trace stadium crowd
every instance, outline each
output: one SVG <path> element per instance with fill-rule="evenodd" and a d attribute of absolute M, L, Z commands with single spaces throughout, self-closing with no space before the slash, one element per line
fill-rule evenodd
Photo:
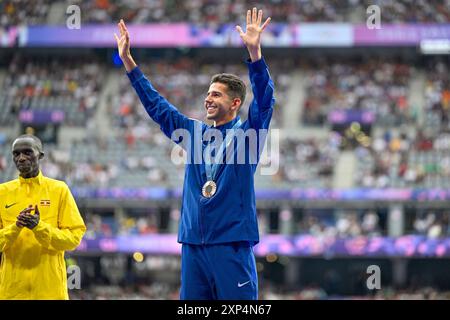
<path fill-rule="evenodd" d="M 323 58 L 303 63 L 308 74 L 306 88 L 307 95 L 304 104 L 303 122 L 308 125 L 321 125 L 325 124 L 331 111 L 337 109 L 347 109 L 371 111 L 376 115 L 377 124 L 394 125 L 410 122 L 412 117 L 406 98 L 412 67 L 404 62 L 396 62 L 379 59 L 372 59 L 359 62 L 354 60 L 340 61 L 333 61 L 334 59 Z"/>
<path fill-rule="evenodd" d="M 82 23 L 97 24 L 115 23 L 122 18 L 131 23 L 161 23 L 188 22 L 197 24 L 218 26 L 231 21 L 239 21 L 242 11 L 251 6 L 254 2 L 247 0 L 232 1 L 228 0 L 190 0 L 186 1 L 178 0 L 165 1 L 159 0 L 132 1 L 118 0 L 62 0 L 58 1 L 40 0 L 29 1 L 21 0 L 8 0 L 0 2 L 0 27 L 5 28 L 20 25 L 36 25 L 48 23 L 51 19 L 52 6 L 62 7 L 63 11 L 56 11 L 64 13 L 69 5 L 79 5 L 81 12 Z M 365 21 L 367 17 L 366 8 L 372 5 L 377 5 L 382 15 L 382 21 L 388 23 L 448 23 L 450 19 L 450 5 L 449 0 L 434 0 L 430 1 L 420 0 L 347 0 L 343 1 L 333 0 L 329 1 L 321 0 L 312 1 L 300 0 L 266 0 L 260 2 L 265 13 L 277 22 L 297 23 L 302 22 L 348 22 L 361 23 Z M 59 17 L 58 21 L 65 21 Z"/>
<path fill-rule="evenodd" d="M 295 61 L 274 63 L 273 74 L 277 84 L 277 103 L 273 123 L 273 128 L 281 128 L 291 82 L 293 69 L 298 68 L 306 76 L 305 99 L 303 119 L 306 124 L 329 125 L 326 116 L 335 108 L 370 110 L 376 115 L 374 123 L 365 132 L 365 144 L 357 144 L 353 151 L 358 165 L 354 175 L 355 187 L 423 187 L 444 188 L 450 186 L 450 129 L 449 125 L 450 87 L 448 76 L 449 67 L 446 59 L 431 59 L 421 71 L 425 74 L 423 111 L 418 111 L 422 106 L 409 105 L 407 99 L 412 66 L 405 62 L 373 60 L 363 63 L 347 61 L 331 61 L 319 58 L 301 62 L 298 67 Z M 97 114 L 100 97 L 105 88 L 106 65 L 89 56 L 75 59 L 33 58 L 15 55 L 9 65 L 0 98 L 3 108 L 0 114 L 0 123 L 6 126 L 14 124 L 21 110 L 63 110 L 66 115 L 63 125 L 85 127 L 90 138 L 74 142 L 71 146 L 46 145 L 48 152 L 42 167 L 50 177 L 67 180 L 70 186 L 113 186 L 144 187 L 150 184 L 165 186 L 178 186 L 182 178 L 182 165 L 172 165 L 164 160 L 171 156 L 173 147 L 155 125 L 150 121 L 125 77 L 117 77 L 118 89 L 107 95 L 105 112 Z M 274 176 L 258 178 L 257 185 L 261 187 L 331 187 L 336 164 L 345 134 L 330 130 L 326 138 L 284 138 L 280 149 L 279 172 Z M 204 115 L 203 104 L 204 93 L 212 74 L 223 71 L 236 73 L 247 79 L 244 66 L 240 64 L 219 65 L 192 58 L 178 58 L 173 60 L 144 62 L 143 67 L 159 90 L 190 117 L 202 119 Z M 8 159 L 8 142 L 3 135 L 0 142 L 0 174 L 4 180 L 14 177 L 15 171 Z M 114 133 L 107 138 L 97 138 L 97 118 L 106 119 L 110 131 Z M 252 96 L 250 89 L 245 103 L 249 104 Z M 241 112 L 244 119 L 247 107 Z"/>
<path fill-rule="evenodd" d="M 0 102 L 2 106 L 2 112 L 0 116 L 0 124 L 9 125 L 15 121 L 22 110 L 63 110 L 65 114 L 65 126 L 85 126 L 88 119 L 94 115 L 103 78 L 97 75 L 102 74 L 102 66 L 96 62 L 94 57 L 80 57 L 69 59 L 48 58 L 44 57 L 38 58 L 15 54 L 9 64 L 6 77 L 3 82 L 2 94 L 0 96 Z"/>
<path fill-rule="evenodd" d="M 262 188 L 332 188 L 337 162 L 342 150 L 343 132 L 333 131 L 327 117 L 334 108 L 373 111 L 376 120 L 365 134 L 369 137 L 349 150 L 356 156 L 357 166 L 353 176 L 355 188 L 411 188 L 450 189 L 450 97 L 449 62 L 447 58 L 430 59 L 423 65 L 400 59 L 386 59 L 320 58 L 302 59 L 271 61 L 271 73 L 275 80 L 277 93 L 277 110 L 274 114 L 273 127 L 282 127 L 283 108 L 288 102 L 294 70 L 304 74 L 306 99 L 303 105 L 302 125 L 321 127 L 328 131 L 326 138 L 289 138 L 282 141 L 279 173 L 257 181 L 256 186 Z M 41 165 L 45 176 L 66 181 L 70 187 L 105 188 L 140 188 L 153 187 L 174 188 L 181 185 L 183 168 L 168 161 L 173 149 L 156 125 L 152 125 L 125 76 L 91 56 L 75 58 L 35 56 L 31 58 L 16 54 L 1 66 L 0 125 L 5 128 L 16 126 L 20 111 L 61 109 L 66 113 L 62 127 L 77 127 L 87 131 L 88 138 L 74 141 L 71 145 L 45 144 L 46 158 Z M 241 19 L 241 12 L 253 3 L 247 0 L 170 0 L 89 0 L 85 1 L 7 0 L 0 2 L 0 33 L 14 26 L 46 24 L 64 20 L 66 16 L 54 17 L 55 13 L 64 13 L 67 5 L 76 4 L 81 7 L 82 23 L 112 24 L 123 18 L 130 23 L 166 23 L 187 22 L 214 27 L 220 33 L 224 24 Z M 380 6 L 383 23 L 450 23 L 450 0 L 400 0 L 290 1 L 271 0 L 262 2 L 264 11 L 276 22 L 290 23 L 313 22 L 340 22 L 363 23 L 367 17 L 365 9 L 372 4 Z M 149 76 L 158 90 L 190 117 L 200 119 L 204 117 L 203 100 L 212 73 L 224 72 L 236 73 L 248 82 L 246 66 L 238 62 L 219 64 L 195 58 L 163 58 L 150 61 L 142 60 L 143 71 Z M 355 210 L 334 208 L 321 210 L 302 209 L 302 213 L 292 217 L 290 233 L 282 232 L 279 221 L 265 210 L 258 210 L 261 235 L 285 233 L 291 235 L 309 234 L 321 238 L 330 237 L 387 236 L 387 213 L 376 209 Z M 374 294 L 356 290 L 352 295 L 335 294 L 327 285 L 307 284 L 295 289 L 278 287 L 262 282 L 260 299 L 450 299 L 450 293 L 419 282 L 403 289 L 385 287 Z M 162 211 L 149 209 L 138 213 L 126 210 L 122 216 L 100 210 L 85 209 L 83 213 L 87 228 L 85 239 L 174 232 L 162 220 Z M 109 282 L 71 291 L 71 299 L 179 299 L 179 287 L 172 284 L 154 281 L 140 283 L 131 272 L 124 283 L 116 283 L 122 275 L 119 269 Z M 407 212 L 404 234 L 423 235 L 431 240 L 450 236 L 450 210 L 418 209 L 414 213 Z M 0 132 L 0 182 L 16 177 L 10 153 L 11 139 Z M 418 72 L 424 76 L 423 105 L 409 104 L 411 81 Z M 107 80 L 110 73 L 117 79 L 117 90 L 108 91 L 107 109 L 98 115 L 100 100 L 108 85 Z M 111 135 L 107 138 L 97 137 L 97 119 L 106 120 Z M 272 209 L 281 220 L 282 208 Z M 252 93 L 249 89 L 246 103 L 252 99 Z M 332 279 L 333 273 L 326 273 L 323 278 Z"/>

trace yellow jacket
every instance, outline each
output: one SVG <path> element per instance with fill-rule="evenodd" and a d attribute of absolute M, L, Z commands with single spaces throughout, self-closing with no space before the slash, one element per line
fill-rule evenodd
<path fill-rule="evenodd" d="M 0 273 L 0 299 L 68 299 L 67 278 L 64 256 L 64 250 L 74 250 L 80 243 L 86 228 L 73 197 L 67 185 L 63 182 L 44 177 L 40 171 L 38 177 L 26 179 L 20 177 L 15 180 L 0 184 L 0 250 L 2 254 Z M 37 205 L 40 213 L 40 223 L 31 230 L 25 227 L 21 228 L 16 226 L 17 217 L 21 211 L 30 205 Z"/>

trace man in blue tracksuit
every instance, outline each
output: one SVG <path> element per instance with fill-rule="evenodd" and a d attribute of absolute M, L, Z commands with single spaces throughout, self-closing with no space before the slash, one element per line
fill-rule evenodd
<path fill-rule="evenodd" d="M 130 53 L 129 34 L 123 21 L 119 22 L 120 37 L 116 36 L 120 57 L 124 63 L 129 78 L 147 112 L 153 120 L 159 124 L 163 132 L 188 151 L 189 161 L 186 166 L 178 240 L 182 244 L 181 299 L 258 299 L 257 275 L 253 247 L 259 240 L 255 202 L 254 175 L 258 161 L 249 161 L 251 156 L 246 155 L 244 163 L 237 161 L 237 152 L 242 152 L 242 148 L 249 153 L 249 142 L 235 149 L 233 164 L 216 162 L 202 158 L 200 162 L 194 161 L 196 147 L 186 148 L 197 142 L 198 136 L 203 137 L 216 129 L 223 137 L 223 142 L 218 144 L 212 156 L 221 155 L 226 160 L 229 144 L 234 141 L 233 135 L 229 141 L 227 135 L 230 129 L 253 130 L 258 131 L 268 129 L 272 115 L 274 102 L 274 85 L 261 52 L 260 35 L 270 21 L 270 17 L 262 24 L 262 10 L 247 10 L 247 24 L 245 32 L 238 25 L 236 28 L 248 50 L 251 59 L 247 62 L 254 98 L 249 108 L 248 119 L 243 123 L 237 114 L 245 98 L 245 83 L 236 76 L 228 74 L 220 74 L 213 77 L 204 104 L 207 119 L 214 121 L 214 126 L 186 117 L 157 92 L 135 63 Z M 183 130 L 191 135 L 187 138 L 174 139 L 176 130 Z M 258 160 L 264 140 L 257 132 Z M 200 154 L 209 145 L 200 140 Z"/>

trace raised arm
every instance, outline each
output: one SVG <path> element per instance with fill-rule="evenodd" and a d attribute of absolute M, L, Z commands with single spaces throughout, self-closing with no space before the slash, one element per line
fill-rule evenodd
<path fill-rule="evenodd" d="M 248 20 L 245 33 L 240 26 L 235 26 L 241 38 L 246 46 L 249 53 L 251 62 L 248 63 L 249 75 L 254 98 L 249 107 L 248 120 L 250 127 L 256 129 L 268 129 L 272 115 L 273 107 L 275 102 L 274 95 L 274 84 L 270 76 L 268 68 L 261 52 L 261 35 L 271 20 L 269 16 L 261 26 L 263 14 L 262 10 L 258 10 L 254 7 L 253 10 L 248 10 L 246 20 Z"/>
<path fill-rule="evenodd" d="M 195 122 L 179 112 L 177 108 L 171 104 L 162 96 L 158 92 L 152 85 L 139 68 L 132 57 L 130 50 L 130 41 L 129 33 L 123 20 L 118 23 L 120 34 L 120 38 L 114 33 L 116 39 L 120 57 L 122 60 L 127 71 L 127 74 L 133 87 L 138 95 L 146 111 L 153 120 L 160 125 L 161 129 L 167 137 L 172 138 L 174 142 L 178 143 L 181 141 L 178 136 L 171 137 L 175 130 L 180 129 L 184 129 L 191 130 Z"/>

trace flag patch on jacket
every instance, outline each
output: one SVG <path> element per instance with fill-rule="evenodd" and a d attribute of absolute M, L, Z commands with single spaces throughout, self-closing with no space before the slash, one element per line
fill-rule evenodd
<path fill-rule="evenodd" d="M 50 200 L 41 200 L 40 202 L 40 206 L 50 206 Z"/>

